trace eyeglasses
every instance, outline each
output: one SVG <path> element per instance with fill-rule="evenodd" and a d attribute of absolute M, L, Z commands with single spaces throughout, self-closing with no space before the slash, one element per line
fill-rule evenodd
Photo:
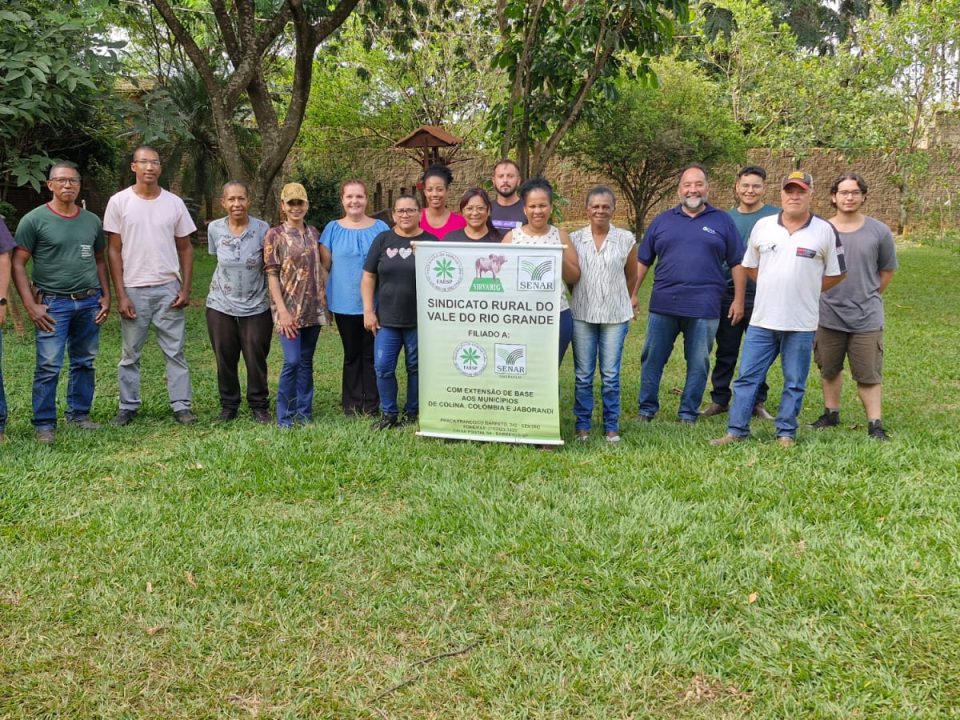
<path fill-rule="evenodd" d="M 419 209 L 413 208 L 396 208 L 393 212 L 398 215 L 409 215 L 417 213 Z"/>
<path fill-rule="evenodd" d="M 858 197 L 862 195 L 862 192 L 859 190 L 843 190 L 837 192 L 836 195 L 843 197 Z"/>
<path fill-rule="evenodd" d="M 147 159 L 142 159 L 138 160 L 135 160 L 134 163 L 141 166 L 159 167 L 161 164 L 161 160 Z"/>
<path fill-rule="evenodd" d="M 73 185 L 79 186 L 81 183 L 81 177 L 55 177 L 48 180 L 48 181 L 62 186 Z"/>

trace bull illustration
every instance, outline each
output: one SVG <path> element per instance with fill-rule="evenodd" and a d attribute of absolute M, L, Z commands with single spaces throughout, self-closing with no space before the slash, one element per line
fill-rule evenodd
<path fill-rule="evenodd" d="M 492 278 L 496 279 L 497 275 L 507 260 L 506 256 L 490 254 L 487 258 L 477 258 L 475 264 L 476 276 L 479 278 L 483 277 L 483 272 L 489 272 Z"/>

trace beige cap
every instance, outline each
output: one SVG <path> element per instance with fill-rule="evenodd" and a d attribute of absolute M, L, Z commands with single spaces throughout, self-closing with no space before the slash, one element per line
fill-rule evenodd
<path fill-rule="evenodd" d="M 308 198 L 307 193 L 303 185 L 299 183 L 289 183 L 284 185 L 281 191 L 280 197 L 282 202 L 288 202 L 294 200 L 300 200 L 304 202 L 308 202 Z"/>

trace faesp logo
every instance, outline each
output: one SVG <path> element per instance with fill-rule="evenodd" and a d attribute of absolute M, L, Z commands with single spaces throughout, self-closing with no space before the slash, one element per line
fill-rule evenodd
<path fill-rule="evenodd" d="M 454 354 L 454 363 L 460 373 L 469 377 L 474 377 L 480 375 L 486 367 L 487 363 L 487 358 L 485 350 L 480 346 L 471 342 L 464 342 L 456 347 Z"/>
<path fill-rule="evenodd" d="M 501 344 L 497 343 L 495 346 L 495 374 L 502 375 L 520 376 L 526 374 L 526 345 L 508 344 Z"/>
<path fill-rule="evenodd" d="M 456 289 L 461 283 L 463 279 L 463 265 L 458 257 L 444 251 L 432 255 L 428 261 L 427 279 L 431 286 L 440 291 L 445 292 Z"/>
<path fill-rule="evenodd" d="M 519 258 L 518 277 L 518 282 L 517 286 L 519 290 L 552 292 L 556 290 L 556 265 L 554 257 L 536 256 L 523 256 Z"/>

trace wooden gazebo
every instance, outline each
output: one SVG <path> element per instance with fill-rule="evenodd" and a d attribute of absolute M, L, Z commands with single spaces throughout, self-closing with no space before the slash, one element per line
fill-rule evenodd
<path fill-rule="evenodd" d="M 394 143 L 394 148 L 407 149 L 413 151 L 415 157 L 425 170 L 431 165 L 437 163 L 446 164 L 449 159 L 442 156 L 439 148 L 457 147 L 463 144 L 463 140 L 437 126 L 425 125 L 418 128 L 403 138 Z"/>

